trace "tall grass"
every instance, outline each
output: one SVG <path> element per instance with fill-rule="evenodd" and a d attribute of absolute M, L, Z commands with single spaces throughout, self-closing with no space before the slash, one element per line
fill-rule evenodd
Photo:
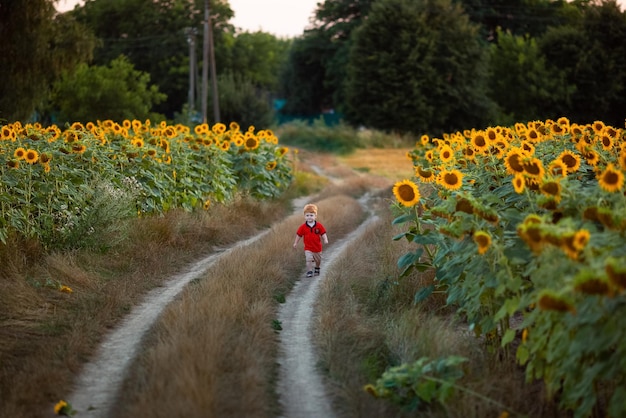
<path fill-rule="evenodd" d="M 420 417 L 497 417 L 506 410 L 512 417 L 518 413 L 533 417 L 558 417 L 554 403 L 544 400 L 541 384 L 525 384 L 523 370 L 515 366 L 514 359 L 495 358 L 487 352 L 483 340 L 477 339 L 446 305 L 443 295 L 436 295 L 417 306 L 413 304 L 413 298 L 418 289 L 430 283 L 434 275 L 432 271 L 417 273 L 399 280 L 395 261 L 407 250 L 406 243 L 391 240 L 399 231 L 393 224 L 388 205 L 379 205 L 381 220 L 371 226 L 362 240 L 349 248 L 337 267 L 329 270 L 320 291 L 316 312 L 319 319 L 316 323 L 315 332 L 321 366 L 325 370 L 334 393 L 334 404 L 341 417 L 401 417 L 416 416 L 418 412 L 402 408 L 384 400 L 375 398 L 363 389 L 366 384 L 374 383 L 386 369 L 404 363 L 411 363 L 422 357 L 434 359 L 454 355 L 464 356 L 470 360 L 455 396 L 447 405 L 419 411 Z"/>
<path fill-rule="evenodd" d="M 236 249 L 222 258 L 200 279 L 184 291 L 179 300 L 168 307 L 125 383 L 113 416 L 120 417 L 153 416 L 269 417 L 277 415 L 279 406 L 274 391 L 277 368 L 278 341 L 275 326 L 278 305 L 304 271 L 303 252 L 292 248 L 295 231 L 304 219 L 299 211 L 276 225 L 259 241 Z M 318 220 L 324 224 L 332 243 L 355 228 L 364 219 L 363 211 L 357 200 L 344 196 L 335 196 L 317 202 L 319 209 Z"/>
<path fill-rule="evenodd" d="M 304 121 L 296 121 L 282 125 L 276 129 L 276 133 L 281 139 L 281 143 L 318 152 L 331 153 L 338 155 L 347 155 L 361 148 L 404 148 L 414 146 L 416 138 L 392 133 L 387 133 L 365 129 L 356 129 L 343 123 L 336 126 L 327 126 L 321 118 L 311 123 Z"/>

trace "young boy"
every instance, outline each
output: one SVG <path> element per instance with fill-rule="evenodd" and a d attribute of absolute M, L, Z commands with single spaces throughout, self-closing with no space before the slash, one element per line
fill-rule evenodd
<path fill-rule="evenodd" d="M 305 222 L 298 228 L 293 246 L 294 250 L 302 237 L 303 239 L 307 272 L 305 277 L 311 277 L 315 274 L 317 277 L 320 273 L 320 268 L 322 252 L 322 242 L 328 245 L 328 240 L 325 228 L 322 224 L 316 221 L 317 215 L 317 206 L 313 204 L 307 204 L 304 208 L 304 212 Z"/>

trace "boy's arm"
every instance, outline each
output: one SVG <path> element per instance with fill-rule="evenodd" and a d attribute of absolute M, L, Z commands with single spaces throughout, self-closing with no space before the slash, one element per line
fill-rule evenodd
<path fill-rule="evenodd" d="M 328 244 L 328 238 L 326 233 L 325 233 L 321 235 L 323 236 L 322 237 L 324 244 Z"/>
<path fill-rule="evenodd" d="M 300 236 L 296 234 L 294 244 L 293 242 L 293 247 L 296 248 L 298 243 L 299 242 L 301 238 Z"/>

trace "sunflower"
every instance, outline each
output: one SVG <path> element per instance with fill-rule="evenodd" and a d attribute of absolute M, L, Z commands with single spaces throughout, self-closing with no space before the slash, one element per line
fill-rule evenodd
<path fill-rule="evenodd" d="M 276 150 L 276 153 L 279 157 L 284 155 L 290 150 L 286 147 L 281 147 Z"/>
<path fill-rule="evenodd" d="M 420 193 L 417 185 L 413 182 L 407 179 L 401 181 L 396 183 L 393 188 L 393 193 L 396 198 L 402 205 L 407 207 L 411 207 L 418 203 L 420 199 Z"/>
<path fill-rule="evenodd" d="M 524 223 L 518 226 L 517 231 L 518 236 L 527 244 L 533 253 L 539 254 L 543 248 L 544 244 L 544 234 L 542 228 L 540 224 L 529 223 L 529 224 Z"/>
<path fill-rule="evenodd" d="M 617 158 L 620 166 L 623 171 L 626 171 L 626 148 L 625 148 L 621 150 Z"/>
<path fill-rule="evenodd" d="M 204 210 L 208 210 L 209 209 L 211 205 L 211 201 L 208 199 L 206 200 L 205 200 L 203 204 L 203 208 Z"/>
<path fill-rule="evenodd" d="M 14 152 L 13 156 L 19 160 L 23 160 L 25 157 L 26 153 L 26 149 L 22 147 L 18 147 Z"/>
<path fill-rule="evenodd" d="M 564 135 L 568 133 L 568 130 L 566 125 L 562 125 L 558 123 L 555 123 L 550 126 L 550 132 L 554 135 Z"/>
<path fill-rule="evenodd" d="M 470 161 L 474 161 L 475 160 L 475 156 L 476 154 L 474 150 L 471 146 L 467 146 L 462 149 L 462 153 L 466 160 Z"/>
<path fill-rule="evenodd" d="M 145 145 L 143 140 L 141 137 L 135 136 L 131 142 L 131 143 L 134 147 L 141 148 Z"/>
<path fill-rule="evenodd" d="M 549 174 L 555 177 L 564 177 L 567 175 L 568 171 L 566 164 L 562 161 L 560 160 L 554 160 L 549 164 L 548 169 Z"/>
<path fill-rule="evenodd" d="M 599 139 L 603 149 L 606 151 L 609 151 L 613 149 L 614 143 L 614 139 L 610 136 L 606 134 L 601 134 Z"/>
<path fill-rule="evenodd" d="M 455 190 L 459 189 L 462 185 L 463 175 L 460 171 L 455 169 L 456 170 L 443 170 L 439 175 L 437 179 L 437 184 L 442 186 L 449 190 Z"/>
<path fill-rule="evenodd" d="M 276 168 L 277 164 L 276 161 L 271 161 L 267 163 L 266 166 L 265 166 L 268 171 L 270 171 Z"/>
<path fill-rule="evenodd" d="M 233 121 L 234 122 L 230 122 L 229 126 L 229 130 L 234 132 L 238 132 L 240 131 L 240 127 L 238 123 Z"/>
<path fill-rule="evenodd" d="M 82 154 L 85 152 L 87 148 L 84 144 L 80 143 L 73 143 L 71 147 L 72 154 L 73 153 L 78 154 Z"/>
<path fill-rule="evenodd" d="M 164 153 L 170 153 L 171 148 L 170 147 L 170 143 L 167 139 L 161 138 L 159 146 L 162 149 L 166 152 Z"/>
<path fill-rule="evenodd" d="M 524 168 L 521 161 L 523 156 L 521 151 L 518 147 L 514 147 L 509 150 L 504 158 L 504 163 L 508 173 L 513 174 L 518 174 L 524 172 Z"/>
<path fill-rule="evenodd" d="M 478 245 L 478 253 L 482 255 L 488 250 L 491 245 L 492 241 L 491 235 L 487 232 L 482 230 L 474 232 L 473 238 L 474 242 Z"/>
<path fill-rule="evenodd" d="M 579 292 L 590 295 L 603 295 L 607 296 L 612 294 L 608 279 L 605 275 L 599 276 L 597 274 L 593 269 L 583 269 L 578 273 L 574 279 L 574 289 Z"/>
<path fill-rule="evenodd" d="M 439 157 L 442 162 L 445 163 L 452 161 L 454 156 L 454 153 L 452 149 L 449 145 L 443 145 L 439 150 Z"/>
<path fill-rule="evenodd" d="M 432 162 L 434 159 L 434 151 L 432 150 L 428 150 L 427 152 L 426 150 L 424 157 L 427 161 Z"/>
<path fill-rule="evenodd" d="M 226 125 L 219 122 L 212 126 L 211 131 L 215 134 L 223 134 L 226 130 Z"/>
<path fill-rule="evenodd" d="M 415 173 L 418 178 L 423 182 L 428 183 L 433 182 L 436 180 L 436 176 L 433 170 L 429 170 L 424 168 L 421 166 L 416 166 L 415 169 Z"/>
<path fill-rule="evenodd" d="M 523 193 L 523 192 L 525 188 L 525 179 L 523 175 L 524 174 L 515 174 L 512 180 L 512 182 L 515 192 L 519 194 Z"/>
<path fill-rule="evenodd" d="M 563 162 L 567 168 L 567 173 L 571 173 L 576 171 L 580 168 L 581 160 L 579 156 L 573 152 L 569 150 L 563 150 L 559 155 L 556 160 Z"/>
<path fill-rule="evenodd" d="M 39 162 L 42 164 L 48 164 L 52 159 L 52 155 L 44 152 L 43 154 L 42 152 L 39 158 Z"/>
<path fill-rule="evenodd" d="M 25 154 L 24 156 L 24 160 L 30 164 L 36 164 L 39 158 L 39 153 L 35 150 L 31 149 L 28 149 Z"/>
<path fill-rule="evenodd" d="M 526 174 L 533 178 L 542 178 L 545 172 L 542 162 L 537 158 L 528 158 L 522 161 L 522 165 Z"/>
<path fill-rule="evenodd" d="M 526 138 L 530 141 L 534 143 L 540 142 L 543 139 L 541 134 L 538 129 L 532 128 L 527 131 Z"/>
<path fill-rule="evenodd" d="M 245 134 L 244 139 L 244 145 L 245 149 L 249 151 L 257 149 L 259 146 L 260 142 L 255 135 L 249 131 Z"/>
<path fill-rule="evenodd" d="M 553 291 L 547 289 L 542 291 L 539 297 L 538 305 L 541 310 L 545 310 L 561 312 L 570 312 L 574 313 L 575 309 L 573 305 L 570 300 L 563 296 L 557 294 Z"/>
<path fill-rule="evenodd" d="M 544 194 L 548 196 L 556 197 L 556 198 L 560 197 L 561 191 L 561 185 L 559 181 L 551 179 L 546 181 L 542 182 L 540 186 L 540 191 Z"/>
<path fill-rule="evenodd" d="M 428 145 L 430 139 L 428 135 L 425 134 L 421 136 L 420 141 L 421 145 L 424 146 Z"/>
<path fill-rule="evenodd" d="M 476 152 L 485 153 L 488 148 L 490 144 L 487 137 L 483 131 L 475 131 L 472 136 L 470 142 Z"/>
<path fill-rule="evenodd" d="M 164 129 L 164 133 L 166 137 L 170 139 L 175 137 L 177 136 L 177 132 L 175 128 L 170 126 L 169 126 Z"/>
<path fill-rule="evenodd" d="M 601 121 L 594 121 L 592 124 L 592 128 L 595 134 L 599 134 L 604 130 L 605 126 L 605 124 Z"/>
<path fill-rule="evenodd" d="M 580 252 L 580 249 L 574 244 L 575 238 L 575 233 L 568 233 L 562 236 L 560 248 L 564 251 L 569 258 L 573 260 L 577 260 Z"/>
<path fill-rule="evenodd" d="M 604 190 L 608 192 L 615 192 L 619 191 L 623 187 L 624 181 L 624 175 L 622 171 L 615 168 L 613 163 L 609 163 L 605 170 L 601 172 L 598 176 L 598 180 L 600 187 Z"/>
<path fill-rule="evenodd" d="M 7 166 L 12 169 L 18 169 L 20 164 L 19 161 L 20 160 L 14 160 L 10 159 L 8 160 L 7 161 Z"/>
<path fill-rule="evenodd" d="M 223 150 L 221 151 L 228 151 L 230 148 L 230 141 L 223 141 L 219 143 L 219 147 Z"/>
<path fill-rule="evenodd" d="M 581 251 L 585 248 L 588 243 L 590 239 L 590 233 L 588 230 L 584 229 L 579 229 L 581 230 L 576 231 L 573 238 L 573 246 L 579 250 L 580 251 Z"/>
<path fill-rule="evenodd" d="M 205 134 L 209 132 L 209 128 L 207 123 L 202 123 L 204 124 L 196 125 L 194 128 L 194 132 L 196 135 L 200 135 Z"/>
<path fill-rule="evenodd" d="M 519 148 L 520 148 L 525 155 L 529 156 L 534 155 L 535 151 L 535 147 L 530 141 L 524 140 L 526 141 L 522 141 L 522 142 Z"/>
<path fill-rule="evenodd" d="M 605 270 L 611 283 L 615 286 L 621 289 L 626 289 L 626 266 L 623 261 L 620 264 L 620 260 L 614 257 L 608 257 L 605 261 Z"/>

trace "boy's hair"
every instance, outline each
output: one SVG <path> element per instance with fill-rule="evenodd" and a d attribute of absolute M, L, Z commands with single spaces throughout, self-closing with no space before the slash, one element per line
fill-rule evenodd
<path fill-rule="evenodd" d="M 315 213 L 313 214 L 317 215 L 317 206 L 313 204 L 308 204 L 304 206 L 304 211 L 303 209 L 304 214 L 309 213 Z"/>

